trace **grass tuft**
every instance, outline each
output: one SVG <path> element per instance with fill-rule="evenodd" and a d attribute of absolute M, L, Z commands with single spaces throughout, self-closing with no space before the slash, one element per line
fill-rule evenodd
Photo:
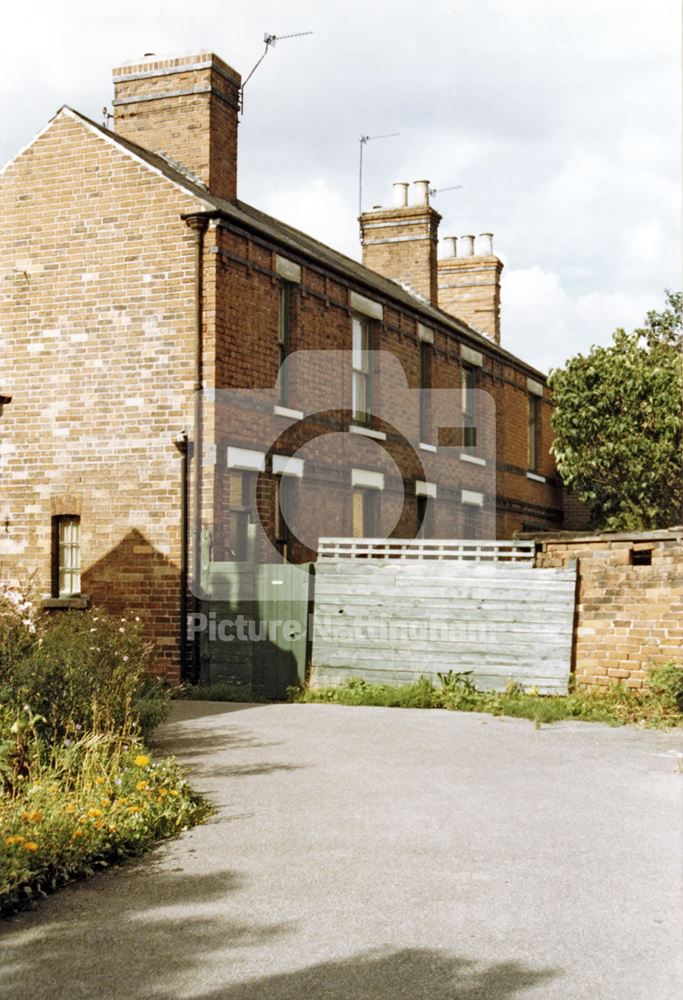
<path fill-rule="evenodd" d="M 437 683 L 422 676 L 409 685 L 371 684 L 360 678 L 351 678 L 342 686 L 322 688 L 293 688 L 288 692 L 291 701 L 392 707 L 437 708 L 459 711 L 472 711 L 532 719 L 537 726 L 567 719 L 604 723 L 615 726 L 633 723 L 659 728 L 679 726 L 683 723 L 683 666 L 673 662 L 651 669 L 648 686 L 640 690 L 632 690 L 619 683 L 598 689 L 576 688 L 566 695 L 542 695 L 536 689 L 525 690 L 513 682 L 502 691 L 479 691 L 472 682 L 470 672 L 439 674 Z"/>

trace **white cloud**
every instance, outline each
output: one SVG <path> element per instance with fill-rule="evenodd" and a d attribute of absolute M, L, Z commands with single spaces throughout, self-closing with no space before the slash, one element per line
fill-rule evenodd
<path fill-rule="evenodd" d="M 648 309 L 665 305 L 662 296 L 654 302 L 647 294 L 625 291 L 616 293 L 596 292 L 573 296 L 564 288 L 558 274 L 535 267 L 523 270 L 510 270 L 503 276 L 502 293 L 502 342 L 505 347 L 545 372 L 560 365 L 569 357 L 577 353 L 585 353 L 595 344 L 608 344 L 616 327 L 631 329 L 642 324 Z"/>
<path fill-rule="evenodd" d="M 543 368 L 598 340 L 605 341 L 616 325 L 632 326 L 661 304 L 663 288 L 681 286 L 680 179 L 680 12 L 678 0 L 577 0 L 565 5 L 541 0 L 434 0 L 421 11 L 412 0 L 347 0 L 315 5 L 308 0 L 254 0 L 249 5 L 210 0 L 190 9 L 183 0 L 123 0 L 109 7 L 82 0 L 25 0 L 4 10 L 0 49 L 1 163 L 11 158 L 63 103 L 70 103 L 99 121 L 102 105 L 111 102 L 109 68 L 145 51 L 164 53 L 202 47 L 213 49 L 246 76 L 263 51 L 263 32 L 314 31 L 313 36 L 281 42 L 270 52 L 247 87 L 246 113 L 240 127 L 240 197 L 357 258 L 358 140 L 361 134 L 400 132 L 400 137 L 367 144 L 365 166 L 365 205 L 388 202 L 392 180 L 428 177 L 438 188 L 461 183 L 463 189 L 443 194 L 434 204 L 443 215 L 442 234 L 495 231 L 497 251 L 504 256 L 503 343 Z"/>

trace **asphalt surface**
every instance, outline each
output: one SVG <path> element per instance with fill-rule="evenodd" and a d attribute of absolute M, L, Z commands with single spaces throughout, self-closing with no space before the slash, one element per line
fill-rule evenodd
<path fill-rule="evenodd" d="M 221 998 L 225 1000 L 376 1000 L 541 998 L 545 1000 L 679 1000 L 683 993 L 682 874 L 683 836 L 683 737 L 675 734 L 567 722 L 537 729 L 528 721 L 447 712 L 312 705 L 232 705 L 179 703 L 159 742 L 190 765 L 194 782 L 219 808 L 211 822 L 153 850 L 146 858 L 63 891 L 30 912 L 4 921 L 0 929 L 0 996 L 4 998 Z"/>

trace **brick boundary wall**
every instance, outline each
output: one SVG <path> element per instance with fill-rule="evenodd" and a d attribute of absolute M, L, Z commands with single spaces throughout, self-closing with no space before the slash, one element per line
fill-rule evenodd
<path fill-rule="evenodd" d="M 536 542 L 536 566 L 541 567 L 563 567 L 570 559 L 579 562 L 574 636 L 574 669 L 577 682 L 582 685 L 606 685 L 619 681 L 632 688 L 642 687 L 652 666 L 673 660 L 683 662 L 683 526 L 660 531 L 628 533 L 588 533 L 518 534 L 518 538 L 533 538 Z"/>

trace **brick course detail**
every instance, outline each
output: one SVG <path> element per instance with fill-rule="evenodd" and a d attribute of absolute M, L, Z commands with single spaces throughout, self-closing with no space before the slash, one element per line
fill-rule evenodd
<path fill-rule="evenodd" d="M 578 560 L 578 587 L 575 632 L 575 670 L 577 682 L 584 685 L 606 685 L 619 681 L 632 688 L 642 688 L 651 666 L 669 661 L 683 661 L 683 527 L 666 531 L 634 534 L 612 534 L 537 536 L 537 565 L 544 567 L 561 567 L 571 560 Z"/>

